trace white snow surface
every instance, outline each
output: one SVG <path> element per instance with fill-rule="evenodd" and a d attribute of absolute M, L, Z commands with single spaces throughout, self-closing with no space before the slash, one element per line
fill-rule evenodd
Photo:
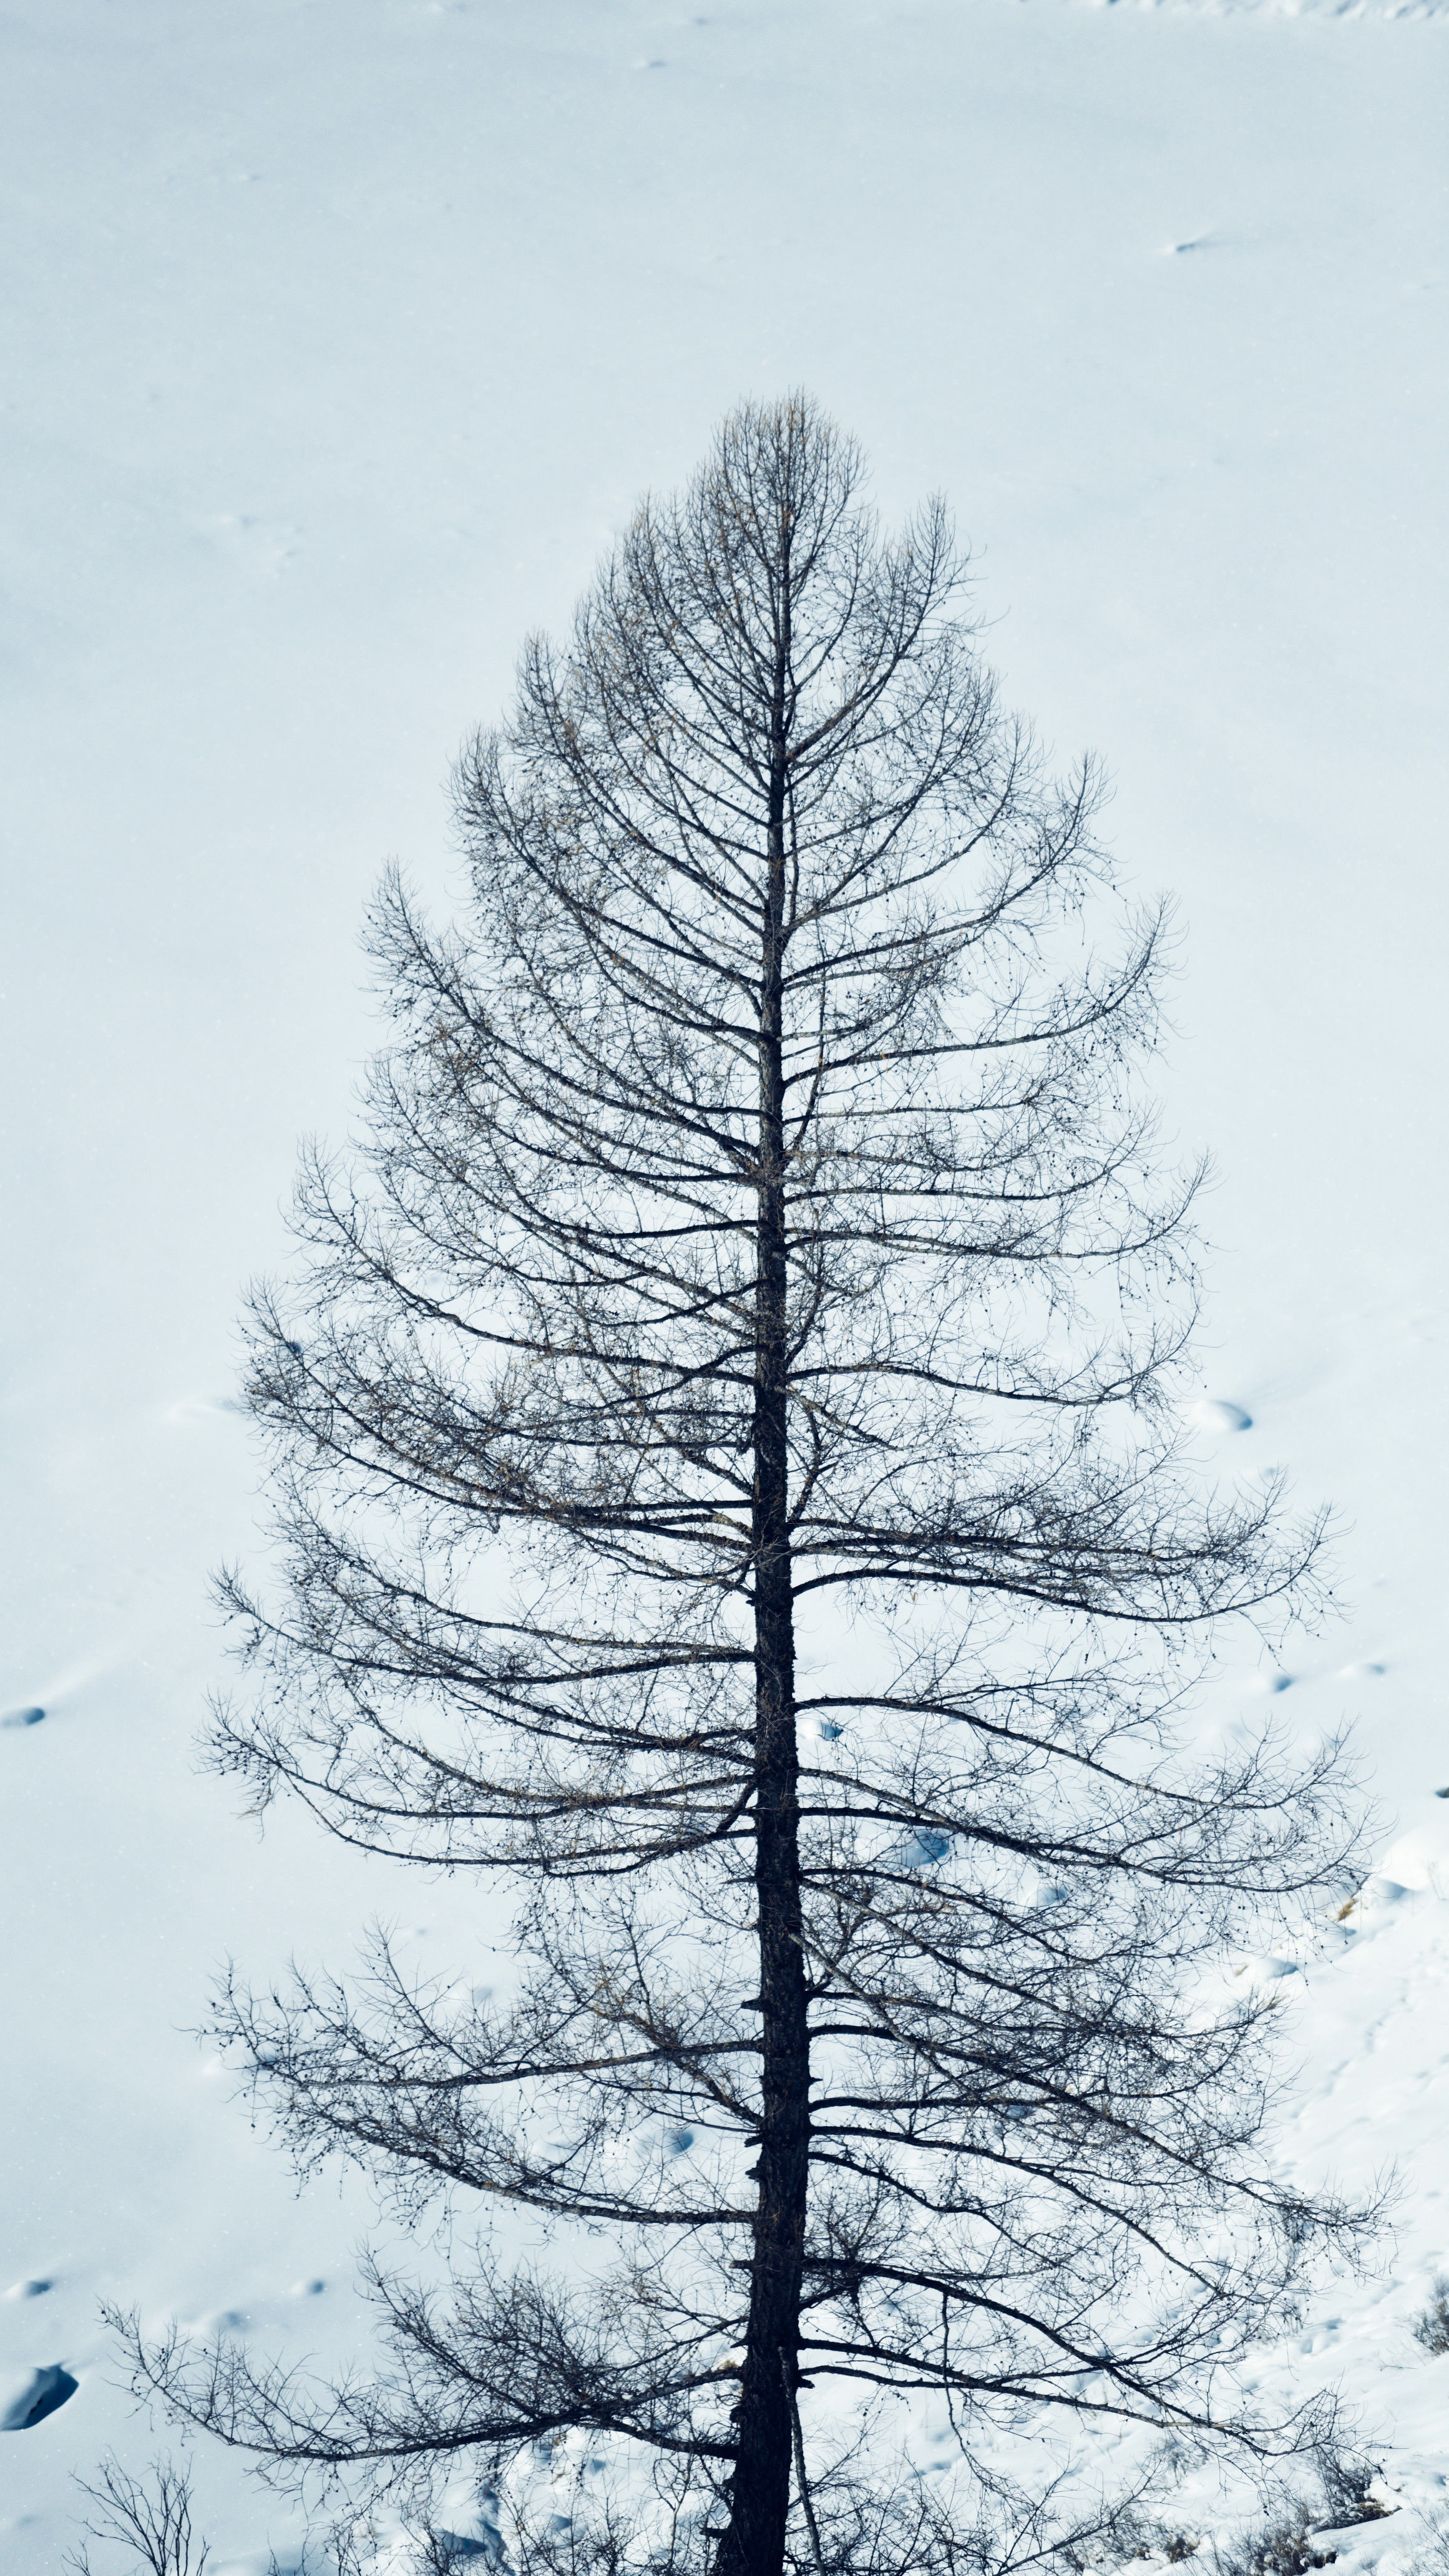
<path fill-rule="evenodd" d="M 153 2438 L 129 2419 L 95 2314 L 101 2295 L 331 2357 L 364 2349 L 349 2260 L 369 2207 L 354 2186 L 301 2193 L 189 2034 L 224 1953 L 263 1979 L 291 1952 L 344 1965 L 366 1917 L 395 1919 L 429 1960 L 486 1981 L 502 1923 L 474 1894 L 354 1860 L 284 1813 L 258 1839 L 189 1750 L 224 1657 L 204 1602 L 207 1567 L 253 1546 L 256 1473 L 230 1402 L 242 1282 L 276 1260 L 297 1134 L 343 1134 L 370 1030 L 354 942 L 365 895 L 388 854 L 440 894 L 450 881 L 443 776 L 459 737 L 502 705 L 523 632 L 558 624 L 640 488 L 679 480 L 735 398 L 806 384 L 866 441 L 886 514 L 943 487 L 972 542 L 1006 690 L 1063 753 L 1096 745 L 1118 782 L 1111 837 L 1136 882 L 1180 895 L 1188 934 L 1166 1085 L 1172 1126 L 1219 1163 L 1198 1433 L 1222 1464 L 1288 1467 L 1303 1498 L 1337 1503 L 1343 1620 L 1268 1657 L 1229 1640 L 1202 1725 L 1244 1723 L 1268 1692 L 1306 1738 L 1351 1717 L 1381 1806 L 1373 1880 L 1301 1959 L 1241 1964 L 1280 1983 L 1293 2079 L 1282 2154 L 1351 2187 L 1397 2160 L 1404 2195 L 1381 2277 L 1342 2285 L 1262 2367 L 1275 2385 L 1343 2387 L 1405 2509 L 1350 2536 L 1341 2564 L 1406 2569 L 1449 2466 L 1449 2372 L 1408 2331 L 1449 2251 L 1449 1727 L 1446 1716 L 1445 703 L 1449 27 L 1429 9 L 1094 8 L 1057 0 L 719 0 L 697 13 L 608 0 L 10 0 L 0 14 L 0 196 L 5 270 L 3 707 L 6 1498 L 0 1804 L 3 1959 L 0 2410 L 57 2363 L 81 2384 L 41 2425 L 0 2440 L 0 2563 L 9 2576 L 50 2576 L 71 2533 L 68 2479 L 114 2438 L 139 2465 Z M 297 2521 L 209 2457 L 198 2469 L 220 2576 L 257 2576 Z"/>

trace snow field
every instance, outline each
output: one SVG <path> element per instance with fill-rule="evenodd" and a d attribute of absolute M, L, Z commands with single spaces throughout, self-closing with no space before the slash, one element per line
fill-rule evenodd
<path fill-rule="evenodd" d="M 1098 745 L 1118 782 L 1110 836 L 1130 876 L 1180 893 L 1188 932 L 1166 1088 L 1169 1125 L 1218 1157 L 1200 1441 L 1225 1473 L 1287 1466 L 1304 1496 L 1335 1498 L 1345 1623 L 1313 1638 L 1226 1641 L 1203 1729 L 1278 1717 L 1307 1736 L 1356 1717 L 1383 1815 L 1375 1882 L 1311 1956 L 1276 1963 L 1295 2078 L 1282 2149 L 1306 2173 L 1404 2171 L 1396 2250 L 1382 2280 L 1350 2285 L 1264 2373 L 1342 2383 L 1410 2503 L 1344 2543 L 1340 2564 L 1408 2571 L 1445 2476 L 1445 2371 L 1409 2331 L 1449 2253 L 1444 2205 L 1445 1643 L 1444 792 L 1446 30 L 1416 13 L 1073 7 L 1051 0 L 730 0 L 695 14 L 608 0 L 414 7 L 409 0 L 15 1 L 0 21 L 0 235 L 6 263 L 3 530 L 4 952 L 6 1589 L 0 1735 L 6 2138 L 0 2243 L 0 2409 L 34 2409 L 37 2374 L 64 2372 L 78 2390 L 0 2446 L 0 2559 L 8 2576 L 51 2576 L 69 2532 L 69 2470 L 151 2447 L 108 2377 L 100 2295 L 339 2363 L 366 2350 L 350 2255 L 371 2211 L 355 2182 L 302 2193 L 190 2032 L 224 1953 L 264 1982 L 292 1952 L 344 1966 L 369 1915 L 399 1920 L 444 1973 L 486 1976 L 504 1925 L 495 1900 L 357 1861 L 282 1814 L 259 1840 L 189 1750 L 222 1650 L 203 1608 L 206 1568 L 255 1546 L 254 1466 L 231 1402 L 240 1284 L 274 1260 L 297 1132 L 343 1133 L 369 1026 L 352 942 L 375 870 L 394 851 L 436 892 L 450 872 L 441 781 L 456 741 L 504 701 L 520 636 L 557 625 L 638 489 L 682 477 L 730 401 L 803 381 L 866 441 L 887 514 L 940 485 L 978 548 L 979 603 L 1007 689 L 1063 754 Z M 257 2576 L 297 2521 L 213 2458 L 197 2465 L 219 2576 Z"/>

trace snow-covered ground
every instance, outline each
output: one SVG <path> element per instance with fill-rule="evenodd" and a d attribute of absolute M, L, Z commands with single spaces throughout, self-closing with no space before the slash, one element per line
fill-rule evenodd
<path fill-rule="evenodd" d="M 1328 2304 L 1267 2370 L 1346 2387 L 1394 2477 L 1423 2501 L 1449 2473 L 1449 2373 L 1407 2331 L 1449 2249 L 1449 1885 L 1446 1393 L 1445 682 L 1449 17 L 1422 12 L 1095 8 L 1048 0 L 721 0 L 697 13 L 608 0 L 9 0 L 0 15 L 0 234 L 7 271 L 3 392 L 5 940 L 0 985 L 5 1117 L 3 1711 L 47 1713 L 0 1729 L 3 1951 L 0 2407 L 53 2363 L 79 2377 L 73 2400 L 0 2448 L 0 2555 L 6 2576 L 50 2576 L 66 2539 L 67 2474 L 129 2431 L 94 2316 L 102 2293 L 339 2354 L 358 2333 L 348 2259 L 366 2204 L 322 2186 L 302 2197 L 186 2034 L 227 1949 L 261 1975 L 290 1949 L 342 1961 L 367 1914 L 393 1914 L 440 1960 L 499 1937 L 460 1897 L 349 1860 L 285 1815 L 258 1841 L 188 1750 L 221 1653 L 203 1605 L 206 1567 L 251 1542 L 252 1469 L 229 1396 L 240 1283 L 276 1257 L 296 1134 L 342 1128 L 368 1029 L 353 941 L 364 896 L 387 854 L 439 889 L 450 866 L 441 780 L 458 737 L 503 700 L 521 633 L 558 622 L 641 485 L 679 479 L 735 397 L 805 383 L 867 442 L 886 511 L 943 486 L 971 537 L 1007 688 L 1063 751 L 1096 744 L 1118 779 L 1112 836 L 1139 882 L 1179 892 L 1189 933 L 1168 1082 L 1173 1124 L 1219 1158 L 1205 1389 L 1226 1463 L 1281 1464 L 1340 1508 L 1344 1624 L 1263 1666 L 1240 1640 L 1214 1688 L 1226 1713 L 1272 1687 L 1305 1730 L 1355 1715 L 1382 1807 L 1382 1886 L 1284 1985 L 1298 2077 L 1285 2152 L 1353 2182 L 1396 2156 L 1406 2191 L 1386 2278 Z M 294 2525 L 207 2463 L 218 2571 L 257 2571 Z M 1409 2515 L 1364 2527 L 1355 2554 L 1413 2556 Z"/>

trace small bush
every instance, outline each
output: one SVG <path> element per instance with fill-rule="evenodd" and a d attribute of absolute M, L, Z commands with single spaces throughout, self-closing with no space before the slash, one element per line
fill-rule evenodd
<path fill-rule="evenodd" d="M 1429 2304 L 1412 2328 L 1417 2340 L 1432 2354 L 1449 2353 L 1449 2280 L 1439 2280 Z"/>
<path fill-rule="evenodd" d="M 1217 2576 L 1308 2576 L 1308 2571 L 1334 2564 L 1336 2552 L 1317 2550 L 1306 2508 L 1299 2506 L 1281 2521 L 1269 2523 L 1244 2536 L 1233 2551 L 1216 2553 Z"/>
<path fill-rule="evenodd" d="M 1379 2464 L 1362 2456 L 1356 2457 L 1339 2449 L 1332 2441 L 1326 2441 L 1317 2448 L 1316 2463 L 1328 2510 L 1327 2528 L 1338 2528 L 1383 2518 L 1388 2509 L 1370 2494 L 1370 2488 L 1380 2473 Z"/>

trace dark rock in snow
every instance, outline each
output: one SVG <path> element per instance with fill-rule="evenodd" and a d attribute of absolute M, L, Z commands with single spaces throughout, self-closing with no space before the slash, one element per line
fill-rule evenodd
<path fill-rule="evenodd" d="M 28 2387 L 0 2417 L 0 2430 L 15 2431 L 34 2428 L 76 2393 L 78 2381 L 60 2365 L 52 2365 L 36 2369 Z"/>

